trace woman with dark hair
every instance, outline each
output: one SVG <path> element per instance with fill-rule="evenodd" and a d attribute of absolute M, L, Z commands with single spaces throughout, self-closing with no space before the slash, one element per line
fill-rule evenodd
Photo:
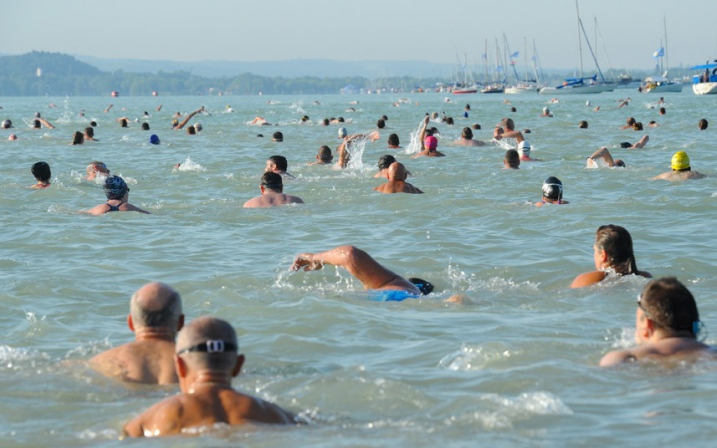
<path fill-rule="evenodd" d="M 73 140 L 71 145 L 80 145 L 84 143 L 84 135 L 81 131 L 76 131 L 73 136 Z"/>
<path fill-rule="evenodd" d="M 33 175 L 38 182 L 30 187 L 36 189 L 44 189 L 50 186 L 51 174 L 51 170 L 49 164 L 43 161 L 39 161 L 32 165 L 31 171 Z"/>
<path fill-rule="evenodd" d="M 588 286 L 601 282 L 610 275 L 639 275 L 645 277 L 652 277 L 650 273 L 638 270 L 634 256 L 632 239 L 630 234 L 624 227 L 610 224 L 601 226 L 597 230 L 594 248 L 594 259 L 596 270 L 578 275 L 571 284 L 571 288 L 576 288 Z"/>

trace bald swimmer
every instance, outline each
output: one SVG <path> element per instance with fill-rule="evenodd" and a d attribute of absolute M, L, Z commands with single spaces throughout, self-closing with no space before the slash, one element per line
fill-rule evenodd
<path fill-rule="evenodd" d="M 128 326 L 135 335 L 135 340 L 99 354 L 89 360 L 89 364 L 92 368 L 105 375 L 126 382 L 148 384 L 172 384 L 178 381 L 174 367 L 175 337 L 184 324 L 184 318 L 180 295 L 171 287 L 163 283 L 156 282 L 145 285 L 135 292 L 130 301 L 130 313 L 127 319 Z"/>
<path fill-rule="evenodd" d="M 176 354 L 174 358 L 180 384 L 181 393 L 161 401 L 127 423 L 123 429 L 123 436 L 138 437 L 154 437 L 180 434 L 186 429 L 204 427 L 220 423 L 231 425 L 241 425 L 249 423 L 280 424 L 295 424 L 295 416 L 276 405 L 234 390 L 231 386 L 231 379 L 238 375 L 245 360 L 244 355 L 239 354 L 237 336 L 231 325 L 225 321 L 211 317 L 202 317 L 192 321 L 179 333 Z"/>

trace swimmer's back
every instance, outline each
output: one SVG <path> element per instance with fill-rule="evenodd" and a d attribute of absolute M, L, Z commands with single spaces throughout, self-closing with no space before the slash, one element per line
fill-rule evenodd
<path fill-rule="evenodd" d="M 195 428 L 213 425 L 219 423 L 230 425 L 242 425 L 250 423 L 275 424 L 295 424 L 295 419 L 294 415 L 269 402 L 240 393 L 232 389 L 213 386 L 198 386 L 195 392 L 190 394 L 180 394 L 166 399 L 151 407 L 141 415 L 129 422 L 125 426 L 123 432 L 129 436 L 158 435 L 165 435 L 177 434 L 188 428 Z"/>

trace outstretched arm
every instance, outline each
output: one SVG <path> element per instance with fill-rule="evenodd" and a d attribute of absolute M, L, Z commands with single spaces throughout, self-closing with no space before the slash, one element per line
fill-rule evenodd
<path fill-rule="evenodd" d="M 45 127 L 50 129 L 54 129 L 55 127 L 46 120 L 42 118 L 38 118 L 38 119 Z"/>
<path fill-rule="evenodd" d="M 425 150 L 424 142 L 426 135 L 427 124 L 428 124 L 430 120 L 430 116 L 427 115 L 424 119 L 420 128 L 419 133 L 419 142 L 421 146 L 421 150 Z"/>
<path fill-rule="evenodd" d="M 203 105 L 202 107 L 195 111 L 189 114 L 182 122 L 177 125 L 174 129 L 182 129 L 189 121 L 194 116 L 198 113 L 204 110 L 204 109 Z"/>
<path fill-rule="evenodd" d="M 305 271 L 317 270 L 322 268 L 324 264 L 344 267 L 346 269 L 363 284 L 366 289 L 379 289 L 388 283 L 400 277 L 380 264 L 364 251 L 352 246 L 341 246 L 319 253 L 304 253 L 297 256 L 291 268 L 292 270 L 297 271 L 301 269 Z M 406 280 L 407 284 L 413 286 Z"/>
<path fill-rule="evenodd" d="M 640 149 L 644 148 L 649 140 L 649 136 L 648 135 L 644 135 L 641 139 L 632 146 L 631 145 L 630 149 Z"/>

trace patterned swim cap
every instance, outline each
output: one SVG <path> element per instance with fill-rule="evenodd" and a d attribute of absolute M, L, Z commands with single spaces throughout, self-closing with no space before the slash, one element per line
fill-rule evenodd
<path fill-rule="evenodd" d="M 103 188 L 108 199 L 122 199 L 129 190 L 129 189 L 125 181 L 119 176 L 114 175 L 108 177 L 105 181 Z"/>

